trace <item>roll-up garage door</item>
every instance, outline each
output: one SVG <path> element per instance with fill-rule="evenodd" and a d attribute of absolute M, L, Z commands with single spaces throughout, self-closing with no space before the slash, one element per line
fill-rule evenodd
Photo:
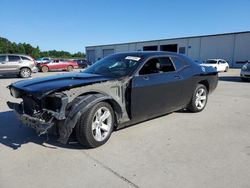
<path fill-rule="evenodd" d="M 114 49 L 103 49 L 103 57 L 105 57 L 111 54 L 114 54 Z"/>
<path fill-rule="evenodd" d="M 95 50 L 87 50 L 87 60 L 90 62 L 94 63 L 96 61 L 95 54 Z"/>

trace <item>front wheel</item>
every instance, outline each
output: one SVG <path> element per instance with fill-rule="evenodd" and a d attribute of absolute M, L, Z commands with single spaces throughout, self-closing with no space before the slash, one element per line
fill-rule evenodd
<path fill-rule="evenodd" d="M 191 111 L 192 112 L 198 112 L 202 111 L 205 107 L 207 102 L 208 97 L 208 93 L 207 89 L 204 85 L 200 84 L 199 83 L 196 87 L 192 96 L 192 98 L 188 106 L 187 105 L 187 110 Z"/>
<path fill-rule="evenodd" d="M 77 139 L 79 143 L 89 148 L 94 148 L 102 145 L 106 143 L 110 137 L 111 134 L 113 130 L 114 124 L 114 113 L 112 108 L 108 103 L 104 102 L 99 102 L 101 103 L 98 103 L 92 107 L 81 116 L 76 126 L 76 131 L 75 129 Z"/>

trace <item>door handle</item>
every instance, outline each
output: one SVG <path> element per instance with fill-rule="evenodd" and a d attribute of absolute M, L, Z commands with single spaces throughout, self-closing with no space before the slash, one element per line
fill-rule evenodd
<path fill-rule="evenodd" d="M 144 81 L 145 80 L 149 80 L 149 77 L 147 76 L 143 76 Z"/>

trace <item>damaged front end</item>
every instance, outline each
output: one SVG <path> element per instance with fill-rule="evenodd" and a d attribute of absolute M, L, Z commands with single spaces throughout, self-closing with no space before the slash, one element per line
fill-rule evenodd
<path fill-rule="evenodd" d="M 7 102 L 8 106 L 15 111 L 22 124 L 35 129 L 39 135 L 52 132 L 57 134 L 59 137 L 58 141 L 64 144 L 66 144 L 70 136 L 80 117 L 95 104 L 102 101 L 109 101 L 114 110 L 116 118 L 116 123 L 120 125 L 125 122 L 131 121 L 127 112 L 127 103 L 129 99 L 125 92 L 128 90 L 130 79 L 129 77 L 125 79 L 99 82 L 78 87 L 62 88 L 59 91 L 51 90 L 47 92 L 38 92 L 37 90 L 23 89 L 13 84 L 9 86 L 10 92 L 13 97 L 22 99 L 22 103 L 17 103 Z"/>
<path fill-rule="evenodd" d="M 12 96 L 16 98 L 21 98 L 23 101 L 20 103 L 7 102 L 7 105 L 16 112 L 16 114 L 21 123 L 31 128 L 35 129 L 38 134 L 41 135 L 47 133 L 51 130 L 56 130 L 51 128 L 56 127 L 57 123 L 66 119 L 65 113 L 68 102 L 68 98 L 65 94 L 61 93 L 55 93 L 47 96 L 40 99 L 33 95 L 29 93 L 22 91 L 10 86 L 9 88 Z"/>

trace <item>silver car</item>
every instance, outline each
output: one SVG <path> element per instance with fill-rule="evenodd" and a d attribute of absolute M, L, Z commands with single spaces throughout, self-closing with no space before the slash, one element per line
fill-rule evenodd
<path fill-rule="evenodd" d="M 244 80 L 242 81 L 250 80 L 250 61 L 247 62 L 247 63 L 242 66 L 240 75 L 242 80 Z"/>
<path fill-rule="evenodd" d="M 0 75 L 14 74 L 18 75 L 23 78 L 27 78 L 31 76 L 32 72 L 37 72 L 36 64 L 34 59 L 31 57 L 26 55 L 12 54 L 0 54 Z"/>

